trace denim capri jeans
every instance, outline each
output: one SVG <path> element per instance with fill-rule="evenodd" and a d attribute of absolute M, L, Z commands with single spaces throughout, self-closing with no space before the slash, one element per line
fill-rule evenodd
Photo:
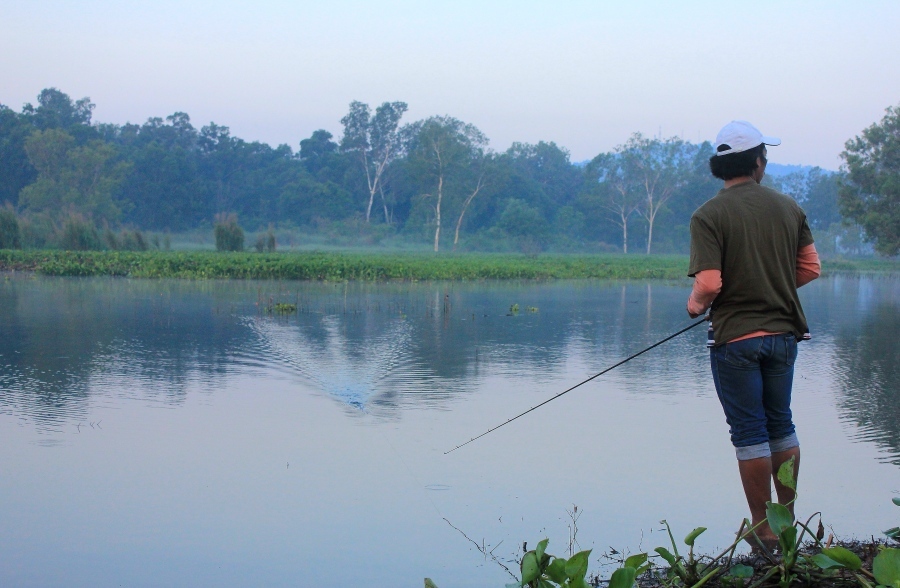
<path fill-rule="evenodd" d="M 718 396 L 724 410 L 738 461 L 769 457 L 773 453 L 799 446 L 790 408 L 794 365 L 797 355 L 797 341 L 791 333 L 754 337 L 713 347 L 710 351 L 711 370 Z"/>

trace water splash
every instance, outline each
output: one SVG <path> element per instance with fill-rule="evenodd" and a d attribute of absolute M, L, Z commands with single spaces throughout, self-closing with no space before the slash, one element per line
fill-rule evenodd
<path fill-rule="evenodd" d="M 342 323 L 338 316 L 324 316 L 316 327 L 324 331 L 324 336 L 314 337 L 304 332 L 312 327 L 279 321 L 264 317 L 248 319 L 248 325 L 259 337 L 261 349 L 270 357 L 326 394 L 351 407 L 364 411 L 370 400 L 380 392 L 380 385 L 389 377 L 409 351 L 412 329 L 406 320 L 397 320 L 378 330 L 380 335 L 365 340 L 365 344 L 354 344 L 342 332 Z"/>

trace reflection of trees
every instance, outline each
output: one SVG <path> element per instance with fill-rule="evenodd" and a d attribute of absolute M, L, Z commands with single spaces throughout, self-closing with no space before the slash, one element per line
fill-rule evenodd
<path fill-rule="evenodd" d="M 181 404 L 191 383 L 200 380 L 212 391 L 231 373 L 274 369 L 303 380 L 340 401 L 383 415 L 410 407 L 442 408 L 459 395 L 494 392 L 478 386 L 481 376 L 500 376 L 514 386 L 516 381 L 544 382 L 548 396 L 678 329 L 688 321 L 683 314 L 684 286 L 663 284 L 594 282 L 438 284 L 325 284 L 48 279 L 13 279 L 0 286 L 0 411 L 28 415 L 42 427 L 83 418 L 90 408 L 92 394 L 127 396 L 171 404 Z M 685 336 L 610 374 L 638 393 L 686 369 L 685 356 L 704 362 L 700 330 L 696 340 Z M 265 316 L 253 302 L 296 301 L 299 313 L 288 316 Z M 511 304 L 519 304 L 519 314 L 509 313 Z"/>
<path fill-rule="evenodd" d="M 900 344 L 896 341 L 900 330 L 900 307 L 893 301 L 874 305 L 858 325 L 844 330 L 835 338 L 836 354 L 835 374 L 843 393 L 838 402 L 844 418 L 854 422 L 860 430 L 858 437 L 872 441 L 890 453 L 889 462 L 900 466 L 900 396 L 897 391 L 900 380 Z"/>
<path fill-rule="evenodd" d="M 79 420 L 89 411 L 90 393 L 97 389 L 95 378 L 100 375 L 105 387 L 119 388 L 112 393 L 123 395 L 157 396 L 167 403 L 177 403 L 183 400 L 185 386 L 190 378 L 221 378 L 241 337 L 241 328 L 229 315 L 220 313 L 207 295 L 184 296 L 176 286 L 175 292 L 164 284 L 150 282 L 136 283 L 123 280 L 12 279 L 0 287 L 0 410 L 26 416 L 36 422 L 39 429 L 55 429 L 66 421 Z"/>
<path fill-rule="evenodd" d="M 348 286 L 341 293 L 301 294 L 301 313 L 287 318 L 265 317 L 247 321 L 258 336 L 265 355 L 330 396 L 350 405 L 383 412 L 411 406 L 444 407 L 453 397 L 481 390 L 477 383 L 483 374 L 501 375 L 513 384 L 519 378 L 546 380 L 549 395 L 668 335 L 687 321 L 683 313 L 684 287 L 641 283 L 553 283 Z M 655 350 L 654 355 L 622 369 L 641 391 L 648 389 L 648 382 L 672 377 L 695 365 L 684 361 L 685 353 L 704 363 L 705 346 L 690 338 Z M 520 306 L 518 314 L 508 313 L 512 302 Z M 573 358 L 579 367 L 571 373 Z M 527 307 L 536 307 L 538 312 L 528 312 Z"/>
<path fill-rule="evenodd" d="M 460 396 L 495 392 L 479 384 L 487 377 L 544 386 L 548 397 L 686 325 L 683 308 L 687 287 L 679 284 L 590 282 L 439 284 L 337 284 L 178 282 L 89 279 L 16 279 L 0 282 L 0 412 L 27 418 L 43 430 L 88 419 L 94 395 L 110 395 L 178 405 L 197 382 L 213 392 L 231 373 L 274 370 L 302 380 L 338 400 L 378 415 L 395 415 L 408 408 L 445 408 Z M 817 334 L 835 333 L 833 379 L 842 389 L 837 408 L 858 428 L 858 438 L 873 441 L 889 452 L 891 462 L 900 464 L 900 348 L 894 340 L 900 328 L 895 281 L 829 279 L 806 292 L 808 316 L 816 316 Z M 676 394 L 711 386 L 708 379 L 703 330 L 699 328 L 614 371 L 579 394 L 592 394 L 608 384 L 636 394 Z M 264 316 L 253 302 L 271 299 L 298 302 L 299 313 L 285 317 Z M 519 304 L 518 315 L 509 314 L 510 304 Z"/>

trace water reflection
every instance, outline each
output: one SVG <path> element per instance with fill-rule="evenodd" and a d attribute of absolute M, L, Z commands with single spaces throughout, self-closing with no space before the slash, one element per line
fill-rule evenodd
<path fill-rule="evenodd" d="M 855 425 L 856 431 L 850 434 L 855 438 L 874 442 L 886 451 L 884 459 L 900 466 L 900 367 L 900 345 L 897 338 L 900 333 L 900 305 L 896 299 L 874 301 L 856 326 L 842 328 L 834 339 L 836 362 L 833 373 L 844 393 L 838 396 L 839 407 L 844 417 Z"/>
<path fill-rule="evenodd" d="M 275 371 L 326 395 L 349 408 L 395 419 L 403 409 L 448 409 L 453 399 L 474 393 L 483 377 L 534 378 L 546 382 L 548 395 L 683 326 L 684 284 L 584 282 L 528 283 L 341 285 L 267 283 L 163 282 L 99 279 L 50 279 L 15 276 L 0 284 L 0 412 L 28 420 L 39 432 L 58 433 L 66 424 L 83 422 L 92 402 L 111 401 L 109 394 L 177 408 L 193 382 L 214 393 L 233 374 Z M 850 436 L 880 445 L 890 462 L 900 465 L 900 367 L 898 279 L 834 278 L 809 286 L 804 295 L 820 350 L 827 344 L 829 378 L 843 418 L 854 425 Z M 699 330 L 654 351 L 652 360 L 627 364 L 613 375 L 623 387 L 637 393 L 677 394 L 694 389 L 706 368 Z M 296 300 L 300 312 L 289 316 L 272 316 L 264 313 L 265 300 Z"/>
<path fill-rule="evenodd" d="M 443 520 L 489 540 L 513 560 L 523 540 L 567 537 L 563 509 L 575 503 L 586 510 L 583 531 L 600 553 L 609 545 L 646 550 L 637 543 L 663 516 L 678 528 L 708 524 L 704 548 L 728 542 L 744 511 L 724 422 L 710 381 L 703 329 L 693 330 L 461 451 L 445 457 L 442 452 L 687 325 L 684 306 L 688 283 L 588 282 L 436 284 L 325 284 L 52 279 L 13 276 L 0 282 L 0 467 L 0 582 L 4 585 L 146 585 L 283 585 L 335 583 L 331 570 L 378 585 L 412 584 L 429 575 L 455 586 L 501 585 L 509 579 L 486 564 Z M 834 278 L 815 282 L 801 292 L 815 338 L 802 349 L 796 384 L 798 426 L 809 451 L 805 457 L 803 506 L 827 512 L 838 533 L 869 533 L 894 513 L 889 498 L 900 462 L 897 342 L 900 279 Z M 284 317 L 265 313 L 272 301 L 297 303 L 298 312 Z M 869 506 L 864 513 L 846 506 L 846 496 Z"/>
<path fill-rule="evenodd" d="M 103 382 L 125 377 L 132 383 L 118 393 L 177 405 L 183 401 L 187 382 L 200 377 L 214 385 L 224 377 L 233 361 L 233 350 L 242 348 L 247 337 L 227 306 L 211 292 L 172 284 L 152 285 L 120 280 L 83 280 L 16 278 L 5 281 L 0 289 L 0 334 L 0 410 L 32 418 L 39 431 L 57 432 L 66 421 L 82 421 L 92 394 Z"/>

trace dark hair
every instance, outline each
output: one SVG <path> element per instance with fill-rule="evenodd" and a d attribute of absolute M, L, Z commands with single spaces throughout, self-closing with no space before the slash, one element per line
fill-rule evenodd
<path fill-rule="evenodd" d="M 724 180 L 728 180 L 751 175 L 753 171 L 757 169 L 757 158 L 761 158 L 765 160 L 764 152 L 765 148 L 765 144 L 761 144 L 756 147 L 742 152 L 732 153 L 724 155 L 712 155 L 709 160 L 710 171 L 714 177 Z M 731 148 L 727 145 L 720 145 L 718 150 L 721 151 Z"/>

